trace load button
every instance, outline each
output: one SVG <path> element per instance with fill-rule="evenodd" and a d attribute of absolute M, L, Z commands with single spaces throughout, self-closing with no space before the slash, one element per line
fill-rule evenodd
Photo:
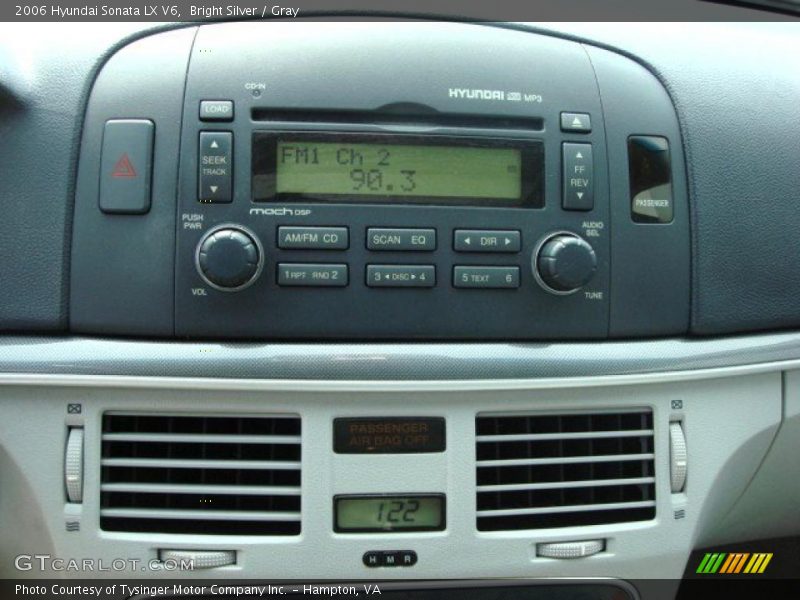
<path fill-rule="evenodd" d="M 229 121 L 233 120 L 234 113 L 233 106 L 233 102 L 229 100 L 203 100 L 200 102 L 199 119 L 203 121 Z"/>

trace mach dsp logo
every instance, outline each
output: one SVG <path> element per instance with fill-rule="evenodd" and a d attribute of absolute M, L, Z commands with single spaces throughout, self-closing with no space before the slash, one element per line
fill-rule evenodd
<path fill-rule="evenodd" d="M 773 556 L 773 553 L 706 553 L 696 571 L 697 574 L 763 574 Z"/>

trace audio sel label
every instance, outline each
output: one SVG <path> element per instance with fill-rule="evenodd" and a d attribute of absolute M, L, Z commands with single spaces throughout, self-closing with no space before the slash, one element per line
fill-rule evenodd
<path fill-rule="evenodd" d="M 379 418 L 371 417 L 369 418 L 334 418 L 334 452 L 344 454 L 387 454 L 443 452 L 445 448 L 445 418 L 435 417 L 393 417 Z"/>

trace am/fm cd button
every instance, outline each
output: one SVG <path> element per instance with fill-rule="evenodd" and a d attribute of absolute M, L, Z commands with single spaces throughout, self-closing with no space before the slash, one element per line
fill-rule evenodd
<path fill-rule="evenodd" d="M 282 249 L 307 249 L 330 250 L 346 250 L 349 246 L 349 235 L 347 227 L 293 227 L 286 226 L 278 228 L 278 247 Z"/>

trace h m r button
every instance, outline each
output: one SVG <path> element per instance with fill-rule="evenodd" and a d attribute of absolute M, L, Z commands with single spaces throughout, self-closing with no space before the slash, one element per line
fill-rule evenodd
<path fill-rule="evenodd" d="M 383 565 L 383 555 L 381 552 L 373 551 L 367 551 L 363 556 L 363 562 L 365 566 L 370 567 L 378 567 Z"/>

